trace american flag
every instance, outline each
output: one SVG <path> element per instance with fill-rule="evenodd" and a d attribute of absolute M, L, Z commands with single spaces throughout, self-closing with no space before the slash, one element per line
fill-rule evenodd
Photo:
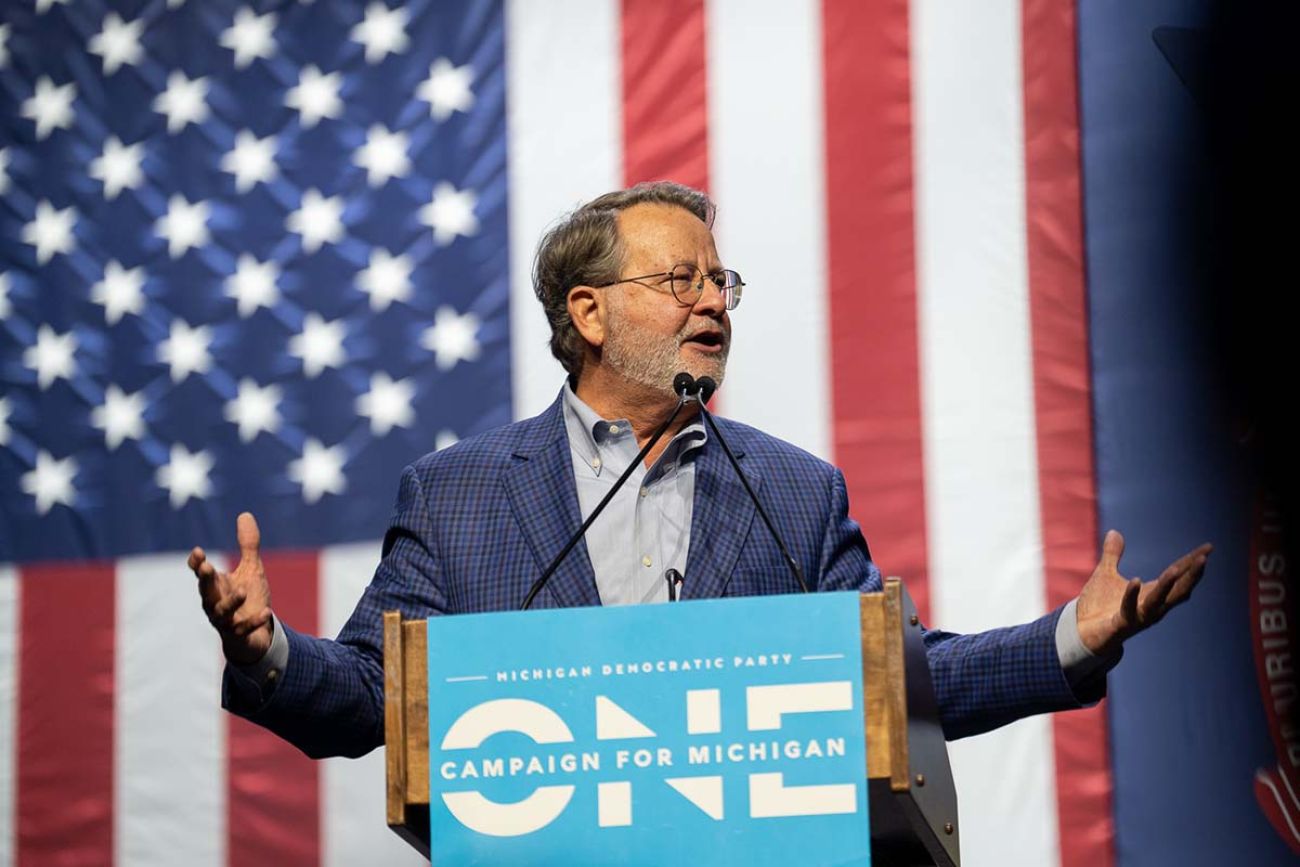
<path fill-rule="evenodd" d="M 1075 8 L 1071 2 L 890 0 L 590 0 L 482 2 L 147 0 L 10 0 L 0 14 L 0 564 L 0 703 L 0 863 L 343 864 L 418 861 L 384 825 L 382 755 L 316 763 L 219 708 L 220 653 L 183 563 L 188 547 L 231 548 L 235 514 L 250 508 L 261 522 L 277 615 L 300 630 L 334 635 L 372 573 L 401 468 L 424 452 L 543 409 L 563 381 L 529 279 L 534 244 L 553 219 L 589 197 L 645 179 L 669 178 L 708 190 L 721 205 L 715 232 L 724 261 L 747 279 L 720 410 L 836 462 L 848 478 L 853 509 L 884 572 L 904 576 L 930 624 L 961 632 L 1029 620 L 1073 597 L 1094 564 L 1099 537 L 1085 276 Z M 1117 858 L 1105 708 L 1036 719 L 952 747 L 967 864 L 1107 865 Z"/>

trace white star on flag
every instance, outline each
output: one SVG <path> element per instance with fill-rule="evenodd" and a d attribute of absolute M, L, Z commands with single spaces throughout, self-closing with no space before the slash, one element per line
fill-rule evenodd
<path fill-rule="evenodd" d="M 345 335 L 345 323 L 342 319 L 327 322 L 317 313 L 306 313 L 301 333 L 290 338 L 288 345 L 289 354 L 302 360 L 304 375 L 308 378 L 314 378 L 327 368 L 340 368 L 346 360 L 343 342 Z"/>
<path fill-rule="evenodd" d="M 336 72 L 323 75 L 315 65 L 309 65 L 300 71 L 298 84 L 287 91 L 285 99 L 286 106 L 299 112 L 301 127 L 312 128 L 323 118 L 339 118 L 342 113 L 342 102 L 340 98 L 341 74 Z"/>
<path fill-rule="evenodd" d="M 394 381 L 385 372 L 376 372 L 371 375 L 370 390 L 356 399 L 355 408 L 358 414 L 370 419 L 371 433 L 377 437 L 386 435 L 393 427 L 412 427 L 415 421 L 415 412 L 412 404 L 415 394 L 415 386 L 411 378 Z"/>
<path fill-rule="evenodd" d="M 36 373 L 39 389 L 46 390 L 58 379 L 70 380 L 76 374 L 75 353 L 78 346 L 78 341 L 74 332 L 68 331 L 62 334 L 57 333 L 47 324 L 41 324 L 38 329 L 36 343 L 24 350 L 23 357 L 23 365 Z"/>
<path fill-rule="evenodd" d="M 93 409 L 91 415 L 91 424 L 104 432 L 106 446 L 112 452 L 124 441 L 128 439 L 139 441 L 143 436 L 145 429 L 143 415 L 145 407 L 145 399 L 142 391 L 127 395 L 115 384 L 110 384 L 106 389 L 103 404 Z"/>
<path fill-rule="evenodd" d="M 127 23 L 114 11 L 105 16 L 100 32 L 89 40 L 88 50 L 102 58 L 102 67 L 104 76 L 111 75 L 124 65 L 137 65 L 144 54 L 140 41 L 146 22 L 142 19 Z"/>
<path fill-rule="evenodd" d="M 236 271 L 225 281 L 225 294 L 236 300 L 238 313 L 242 319 L 250 316 L 260 307 L 270 308 L 280 300 L 277 284 L 280 274 L 278 265 L 274 261 L 260 262 L 250 254 L 242 253 L 238 259 Z"/>
<path fill-rule="evenodd" d="M 212 360 L 210 353 L 211 329 L 208 325 L 192 327 L 182 320 L 174 319 L 170 325 L 169 336 L 158 345 L 157 354 L 159 360 L 169 365 L 171 379 L 175 383 L 181 382 L 192 373 L 204 374 L 210 369 Z"/>
<path fill-rule="evenodd" d="M 204 449 L 192 454 L 183 444 L 175 443 L 171 446 L 169 462 L 157 468 L 155 479 L 158 486 L 167 490 L 172 508 L 178 509 L 191 499 L 203 499 L 210 495 L 212 488 L 209 475 L 214 463 L 212 455 Z"/>
<path fill-rule="evenodd" d="M 38 15 L 45 13 L 55 5 L 66 5 L 70 0 L 36 0 L 35 5 L 35 10 Z"/>
<path fill-rule="evenodd" d="M 4 272 L 0 272 L 0 320 L 5 319 L 11 311 L 11 307 L 9 297 L 9 292 L 11 287 L 8 273 Z"/>
<path fill-rule="evenodd" d="M 344 203 L 342 196 L 324 197 L 317 189 L 309 189 L 304 193 L 299 209 L 289 214 L 286 223 L 287 230 L 301 236 L 303 249 L 307 253 L 313 253 L 326 243 L 336 243 L 342 239 L 344 234 L 344 227 L 341 219 Z"/>
<path fill-rule="evenodd" d="M 0 196 L 8 191 L 10 184 L 10 178 L 8 172 L 10 158 L 8 148 L 4 148 L 0 147 Z"/>
<path fill-rule="evenodd" d="M 166 89 L 155 98 L 152 108 L 167 117 L 167 131 L 174 135 L 190 123 L 200 124 L 207 120 L 210 112 L 206 100 L 209 85 L 207 76 L 190 80 L 183 72 L 176 70 L 169 75 Z"/>
<path fill-rule="evenodd" d="M 276 136 L 272 135 L 259 139 L 249 130 L 242 130 L 237 134 L 234 147 L 223 156 L 220 164 L 223 171 L 234 175 L 236 190 L 241 193 L 246 192 L 258 183 L 269 183 L 278 177 L 278 167 L 275 161 Z"/>
<path fill-rule="evenodd" d="M 452 431 L 444 429 L 436 435 L 435 444 L 435 451 L 439 451 L 454 445 L 459 441 L 459 437 Z"/>
<path fill-rule="evenodd" d="M 470 65 L 456 67 L 446 57 L 436 59 L 430 67 L 428 78 L 423 81 L 416 91 L 416 97 L 429 103 L 431 116 L 438 121 L 444 120 L 456 111 L 466 112 L 472 107 L 474 99 L 471 89 L 473 70 Z"/>
<path fill-rule="evenodd" d="M 435 242 L 440 246 L 448 246 L 458 235 L 469 236 L 477 233 L 479 226 L 474 210 L 478 199 L 472 190 L 458 190 L 446 181 L 437 183 L 429 204 L 420 209 L 418 216 L 421 223 L 430 227 L 433 231 Z"/>
<path fill-rule="evenodd" d="M 250 7 L 243 7 L 236 12 L 232 25 L 221 34 L 220 45 L 235 52 L 234 64 L 237 69 L 245 68 L 258 58 L 268 59 L 274 55 L 276 48 L 273 33 L 277 20 L 277 15 L 273 11 L 258 17 Z"/>
<path fill-rule="evenodd" d="M 301 485 L 303 500 L 309 504 L 317 502 L 326 493 L 340 495 L 346 490 L 346 482 L 342 470 L 346 457 L 343 445 L 339 444 L 328 448 L 315 438 L 307 438 L 301 458 L 290 462 L 287 469 L 287 475 L 290 480 Z"/>
<path fill-rule="evenodd" d="M 394 256 L 386 250 L 376 248 L 371 250 L 368 267 L 359 272 L 357 280 L 359 288 L 368 295 L 371 309 L 377 312 L 384 310 L 394 301 L 405 301 L 409 298 L 412 288 L 410 277 L 413 267 L 413 263 L 409 255 Z"/>
<path fill-rule="evenodd" d="M 207 202 L 188 203 L 180 194 L 173 194 L 169 201 L 167 214 L 155 222 L 155 232 L 168 241 L 169 256 L 173 259 L 181 258 L 190 248 L 203 246 L 209 242 L 210 238 L 207 222 L 210 208 Z"/>
<path fill-rule="evenodd" d="M 9 424 L 11 409 L 8 397 L 0 397 L 0 446 L 8 445 L 11 438 L 11 430 Z"/>
<path fill-rule="evenodd" d="M 405 176 L 410 170 L 411 164 L 407 154 L 409 146 L 409 136 L 404 132 L 390 132 L 381 125 L 375 124 L 370 127 L 365 144 L 358 148 L 353 155 L 355 164 L 367 170 L 367 178 L 370 186 L 379 187 L 391 178 Z"/>
<path fill-rule="evenodd" d="M 75 497 L 73 481 L 78 471 L 77 463 L 74 456 L 70 455 L 60 460 L 55 460 L 52 455 L 41 448 L 37 454 L 35 468 L 21 476 L 21 484 L 23 492 L 35 498 L 37 511 L 41 515 L 48 513 L 54 505 L 59 504 L 72 507 Z"/>
<path fill-rule="evenodd" d="M 145 274 L 142 266 L 131 269 L 125 269 L 114 259 L 106 263 L 103 279 L 91 287 L 91 297 L 94 302 L 104 307 L 106 324 L 112 325 L 119 321 L 126 313 L 140 314 L 143 309 L 145 300 L 143 289 L 145 281 Z"/>
<path fill-rule="evenodd" d="M 76 85 L 72 82 L 56 87 L 48 76 L 43 76 L 37 81 L 33 96 L 24 101 L 22 108 L 23 117 L 33 120 L 36 125 L 36 138 L 41 141 L 48 137 L 54 129 L 66 129 L 70 127 L 74 116 L 72 106 L 76 96 Z"/>
<path fill-rule="evenodd" d="M 59 210 L 54 209 L 50 202 L 43 200 L 37 203 L 36 211 L 32 220 L 24 225 L 22 232 L 22 240 L 35 248 L 37 264 L 44 264 L 57 254 L 68 254 L 75 246 L 74 228 L 78 217 L 76 209 L 72 206 Z"/>
<path fill-rule="evenodd" d="M 378 64 L 390 53 L 395 54 L 404 52 L 409 45 L 409 38 L 405 31 L 409 12 L 402 6 L 389 10 L 383 3 L 377 0 L 367 7 L 363 21 L 354 26 L 349 35 L 350 39 L 365 46 L 364 56 L 368 64 Z"/>
<path fill-rule="evenodd" d="M 0 69 L 5 68 L 8 64 L 9 58 L 8 43 L 8 39 L 10 32 L 10 24 L 0 24 Z"/>
<path fill-rule="evenodd" d="M 237 396 L 226 403 L 224 411 L 225 420 L 237 424 L 241 441 L 246 443 L 254 440 L 260 432 L 276 433 L 281 425 L 279 406 L 282 399 L 282 392 L 278 385 L 271 384 L 260 388 L 252 378 L 242 378 L 239 383 Z"/>
<path fill-rule="evenodd" d="M 436 311 L 435 324 L 424 330 L 421 341 L 423 347 L 435 353 L 437 367 L 443 371 L 449 370 L 460 361 L 471 361 L 478 358 L 480 349 L 476 334 L 480 324 L 477 316 L 471 313 L 457 314 L 451 307 L 443 306 Z"/>
<path fill-rule="evenodd" d="M 105 141 L 101 155 L 93 160 L 90 165 L 90 177 L 102 182 L 104 186 L 104 195 L 107 200 L 112 200 L 124 189 L 134 189 L 140 186 L 143 179 L 141 164 L 144 146 L 143 141 L 126 147 L 116 136 L 110 136 Z"/>

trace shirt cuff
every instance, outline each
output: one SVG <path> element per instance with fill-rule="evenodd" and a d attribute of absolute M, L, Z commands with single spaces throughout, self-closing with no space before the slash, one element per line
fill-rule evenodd
<path fill-rule="evenodd" d="M 1086 681 L 1093 677 L 1101 670 L 1110 669 L 1118 660 L 1118 654 L 1111 656 L 1099 656 L 1086 648 L 1079 635 L 1077 621 L 1077 597 L 1066 604 L 1056 625 L 1055 638 L 1059 659 L 1064 673 L 1071 687 L 1077 690 Z"/>
<path fill-rule="evenodd" d="M 263 699 L 267 698 L 277 682 L 281 679 L 286 668 L 289 656 L 289 643 L 285 632 L 272 612 L 271 623 L 273 635 L 271 645 L 261 659 L 254 663 L 246 665 L 229 665 L 231 671 L 241 680 L 256 687 L 262 694 Z"/>

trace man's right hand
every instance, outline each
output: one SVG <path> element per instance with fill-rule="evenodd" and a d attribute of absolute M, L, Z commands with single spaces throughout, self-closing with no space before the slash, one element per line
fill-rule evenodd
<path fill-rule="evenodd" d="M 205 613 L 221 637 L 225 655 L 228 661 L 237 665 L 248 665 L 258 662 L 271 646 L 272 632 L 269 587 L 259 554 L 260 532 L 252 513 L 244 512 L 237 517 L 237 539 L 241 556 L 239 563 L 231 573 L 220 572 L 208 561 L 202 548 L 194 547 L 188 559 L 188 565 L 198 579 L 198 588 Z"/>

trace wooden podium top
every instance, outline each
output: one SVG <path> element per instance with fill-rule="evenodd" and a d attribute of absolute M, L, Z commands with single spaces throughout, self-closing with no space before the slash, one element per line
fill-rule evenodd
<path fill-rule="evenodd" d="M 867 763 L 873 857 L 890 864 L 959 865 L 955 792 L 921 638 L 920 620 L 899 579 L 889 578 L 882 593 L 862 594 L 860 605 Z M 427 620 L 402 620 L 399 611 L 384 614 L 385 728 L 387 775 L 387 824 L 424 854 L 428 856 L 429 754 Z"/>

